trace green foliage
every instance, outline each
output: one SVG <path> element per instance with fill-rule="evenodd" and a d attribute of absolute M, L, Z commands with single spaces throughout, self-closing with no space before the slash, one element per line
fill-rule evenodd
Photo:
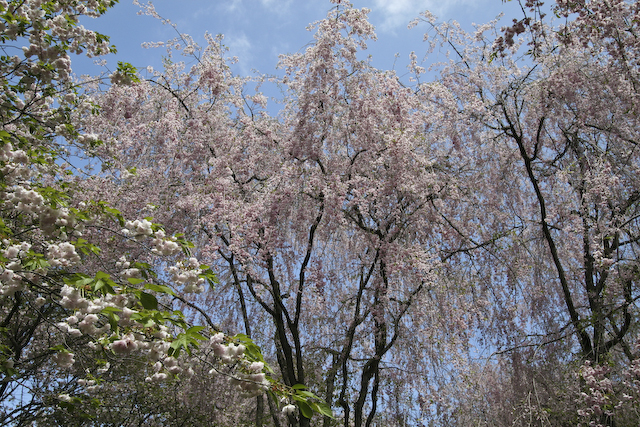
<path fill-rule="evenodd" d="M 112 74 L 111 79 L 114 84 L 127 85 L 131 85 L 136 83 L 140 83 L 140 79 L 138 75 L 137 69 L 129 63 L 119 61 L 118 64 L 117 70 Z"/>
<path fill-rule="evenodd" d="M 293 392 L 290 397 L 296 402 L 302 413 L 306 418 L 311 418 L 315 412 L 316 413 L 334 419 L 333 413 L 329 405 L 320 398 L 311 392 L 307 390 L 307 387 L 301 384 L 297 384 L 292 387 Z"/>
<path fill-rule="evenodd" d="M 259 362 L 263 363 L 267 372 L 273 374 L 274 372 L 272 368 L 267 364 L 262 354 L 262 352 L 259 346 L 255 344 L 251 338 L 244 334 L 237 334 L 232 337 L 233 342 L 234 341 L 242 344 L 246 347 L 245 354 L 250 361 Z"/>
<path fill-rule="evenodd" d="M 181 350 L 185 350 L 190 356 L 192 353 L 192 348 L 197 347 L 200 341 L 207 340 L 199 332 L 206 328 L 202 326 L 191 326 L 186 331 L 177 335 L 170 345 L 169 356 L 178 357 Z"/>

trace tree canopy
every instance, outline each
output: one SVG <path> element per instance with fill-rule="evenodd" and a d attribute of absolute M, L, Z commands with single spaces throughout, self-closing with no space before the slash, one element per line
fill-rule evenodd
<path fill-rule="evenodd" d="M 427 11 L 411 24 L 425 30 L 424 61 L 435 51 L 448 51 L 446 62 L 431 65 L 438 75 L 430 79 L 418 54 L 411 53 L 408 82 L 387 70 L 375 69 L 362 53 L 376 36 L 367 13 L 342 0 L 332 0 L 327 17 L 311 25 L 315 41 L 300 53 L 281 55 L 280 77 L 243 77 L 232 73 L 222 38 L 207 35 L 204 47 L 183 33 L 166 45 L 165 69 L 144 76 L 126 62 L 108 77 L 77 79 L 70 70 L 70 54 L 104 55 L 114 50 L 107 37 L 78 25 L 80 15 L 100 16 L 114 3 L 109 1 L 0 1 L 1 58 L 0 245 L 0 425 L 298 426 L 515 425 L 633 425 L 640 417 L 640 342 L 638 338 L 640 174 L 638 106 L 640 5 L 635 1 L 527 2 L 508 28 L 491 21 L 469 34 L 454 22 L 441 23 Z M 275 82 L 282 98 L 270 101 L 260 88 Z M 151 4 L 143 10 L 157 16 Z"/>

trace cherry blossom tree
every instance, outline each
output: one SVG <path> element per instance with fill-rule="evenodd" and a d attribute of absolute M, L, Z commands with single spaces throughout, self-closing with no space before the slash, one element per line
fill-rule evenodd
<path fill-rule="evenodd" d="M 473 301 L 455 279 L 439 275 L 448 259 L 482 245 L 461 240 L 439 211 L 447 203 L 457 206 L 460 201 L 459 164 L 451 161 L 452 146 L 437 106 L 425 107 L 412 88 L 405 87 L 393 73 L 377 71 L 357 56 L 375 36 L 364 10 L 353 9 L 347 2 L 338 2 L 326 19 L 314 24 L 316 42 L 301 54 L 282 56 L 283 79 L 277 82 L 285 92 L 285 106 L 279 117 L 272 119 L 265 108 L 266 98 L 258 90 L 265 80 L 252 81 L 231 75 L 220 39 L 208 36 L 208 45 L 201 49 L 184 33 L 164 45 L 180 45 L 193 65 L 188 67 L 169 49 L 166 69 L 132 85 L 114 85 L 104 92 L 97 87 L 92 102 L 100 107 L 101 114 L 82 116 L 83 127 L 108 142 L 102 155 L 111 160 L 103 178 L 89 183 L 84 193 L 109 201 L 130 214 L 151 210 L 168 229 L 183 232 L 199 246 L 198 255 L 217 271 L 223 280 L 214 293 L 201 293 L 200 305 L 223 325 L 238 325 L 262 345 L 278 366 L 284 385 L 310 388 L 339 410 L 340 424 L 360 426 L 405 419 L 417 419 L 426 398 L 393 410 L 399 401 L 426 387 L 425 381 L 447 383 L 441 367 L 466 351 L 467 328 L 477 320 Z M 288 405 L 283 408 L 291 425 L 309 425 L 312 406 L 297 401 L 300 411 Z M 227 313 L 218 312 L 221 307 L 234 307 Z M 246 89 L 256 83 L 257 91 Z M 334 422 L 325 417 L 324 426 Z"/>
<path fill-rule="evenodd" d="M 506 377 L 513 383 L 508 394 L 526 405 L 527 396 L 537 396 L 538 422 L 548 421 L 553 401 L 572 396 L 557 383 L 572 388 L 570 374 L 557 378 L 563 366 L 586 363 L 579 376 L 590 385 L 583 372 L 610 372 L 601 365 L 614 365 L 618 376 L 639 356 L 634 346 L 637 336 L 637 303 L 638 181 L 636 88 L 637 77 L 636 2 L 593 1 L 572 3 L 558 2 L 553 8 L 554 15 L 566 17 L 565 23 L 554 28 L 544 14 L 541 1 L 523 4 L 524 17 L 497 35 L 490 25 L 479 27 L 476 34 L 466 34 L 454 24 L 437 25 L 429 13 L 422 17 L 430 26 L 431 48 L 443 47 L 451 52 L 451 61 L 443 65 L 435 94 L 428 83 L 422 86 L 425 102 L 438 104 L 451 116 L 457 115 L 454 131 L 475 175 L 473 180 L 482 203 L 479 208 L 496 207 L 488 211 L 494 219 L 476 213 L 489 232 L 503 235 L 484 255 L 475 270 L 478 290 L 488 297 L 492 321 L 483 329 L 500 355 L 510 361 Z M 613 425 L 617 406 L 591 400 L 589 410 L 579 410 L 580 416 L 593 416 L 593 422 Z M 457 226 L 461 238 L 476 242 L 478 232 Z M 578 422 L 575 409 L 563 422 Z M 532 370 L 524 364 L 539 363 L 542 368 Z M 511 424 L 518 414 L 513 412 L 505 424 Z M 558 423 L 564 414 L 552 413 Z M 459 221 L 454 212 L 449 221 Z M 505 224 L 512 230 L 504 236 Z"/>
<path fill-rule="evenodd" d="M 186 301 L 182 295 L 200 291 L 204 285 L 216 279 L 210 269 L 188 254 L 191 244 L 177 235 L 168 235 L 160 225 L 140 216 L 126 217 L 103 200 L 81 196 L 77 173 L 70 172 L 72 157 L 91 159 L 102 142 L 70 121 L 73 114 L 94 108 L 82 96 L 82 87 L 71 77 L 70 54 L 86 53 L 90 58 L 113 51 L 106 37 L 77 24 L 81 16 L 98 17 L 115 3 L 110 1 L 0 1 L 0 36 L 3 54 L 0 60 L 2 93 L 0 167 L 0 319 L 0 398 L 2 402 L 1 425 L 32 425 L 53 414 L 55 420 L 63 410 L 75 410 L 92 395 L 107 379 L 111 364 L 120 364 L 132 357 L 153 367 L 144 381 L 159 382 L 179 374 L 187 378 L 194 371 L 183 356 L 209 337 L 197 359 L 211 370 L 235 379 L 239 388 L 248 393 L 271 387 L 259 349 L 247 336 L 230 337 L 210 326 L 192 326 L 174 306 L 174 300 Z M 122 84 L 135 80 L 130 65 L 122 64 L 111 79 Z M 72 417 L 91 417 L 87 412 L 75 411 Z"/>

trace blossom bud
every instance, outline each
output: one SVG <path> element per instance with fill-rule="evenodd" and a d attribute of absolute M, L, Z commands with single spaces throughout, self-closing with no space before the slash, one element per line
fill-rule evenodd
<path fill-rule="evenodd" d="M 262 371 L 264 367 L 264 363 L 260 362 L 252 362 L 247 369 L 251 372 L 258 373 Z"/>
<path fill-rule="evenodd" d="M 295 405 L 289 404 L 282 408 L 282 412 L 286 415 L 289 415 L 294 413 L 296 409 Z"/>

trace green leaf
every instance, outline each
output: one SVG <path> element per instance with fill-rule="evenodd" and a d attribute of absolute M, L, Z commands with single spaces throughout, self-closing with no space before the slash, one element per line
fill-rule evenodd
<path fill-rule="evenodd" d="M 119 61 L 117 69 L 114 74 L 117 76 L 117 80 L 120 84 L 129 85 L 133 83 L 139 83 L 140 79 L 137 74 L 137 70 L 134 66 L 129 63 Z"/>
<path fill-rule="evenodd" d="M 68 285 L 78 288 L 83 288 L 88 285 L 94 282 L 94 278 L 92 278 L 84 274 L 80 273 L 76 273 L 71 275 L 64 278 L 64 282 Z"/>
<path fill-rule="evenodd" d="M 298 405 L 298 406 L 301 412 L 304 417 L 310 419 L 313 415 L 313 411 L 309 405 L 305 402 L 299 400 Z"/>
<path fill-rule="evenodd" d="M 101 313 L 107 315 L 111 313 L 115 313 L 123 311 L 122 310 L 122 309 L 115 307 L 108 306 L 101 310 Z"/>
<path fill-rule="evenodd" d="M 13 234 L 12 230 L 8 227 L 6 225 L 3 219 L 1 217 L 0 219 L 0 237 L 5 237 L 12 236 Z"/>
<path fill-rule="evenodd" d="M 301 384 L 296 384 L 292 386 L 293 389 L 298 390 L 305 390 L 308 388 L 305 385 Z"/>
<path fill-rule="evenodd" d="M 32 271 L 41 269 L 43 270 L 50 266 L 49 262 L 44 258 L 44 255 L 40 254 L 31 251 L 28 253 L 34 257 L 23 261 L 23 265 L 24 269 L 28 271 Z"/>
<path fill-rule="evenodd" d="M 186 334 L 182 333 L 175 338 L 173 342 L 171 342 L 169 352 L 168 350 L 168 355 L 174 357 L 178 357 L 181 349 L 184 348 L 189 352 L 188 345 L 188 340 Z"/>
<path fill-rule="evenodd" d="M 97 280 L 102 279 L 109 279 L 110 277 L 111 276 L 107 273 L 102 271 L 98 271 L 95 276 L 96 281 Z"/>
<path fill-rule="evenodd" d="M 103 206 L 104 211 L 110 214 L 117 220 L 121 227 L 124 227 L 125 223 L 125 222 L 124 218 L 122 214 L 119 210 L 109 207 L 105 205 L 106 206 Z"/>
<path fill-rule="evenodd" d="M 111 279 L 109 274 L 101 271 L 96 273 L 95 280 L 93 287 L 93 291 L 97 292 L 102 290 L 104 293 L 115 294 L 114 286 L 115 287 L 117 286 L 115 282 Z"/>
<path fill-rule="evenodd" d="M 189 338 L 189 343 L 190 343 L 197 346 L 197 341 L 195 340 L 200 340 L 202 341 L 207 339 L 198 332 L 206 328 L 203 326 L 193 326 L 188 329 L 187 328 L 186 334 Z"/>
<path fill-rule="evenodd" d="M 101 251 L 100 248 L 94 245 L 89 243 L 87 240 L 81 238 L 76 241 L 72 242 L 76 248 L 76 249 L 80 250 L 83 254 L 88 255 L 91 253 L 98 255 Z"/>
<path fill-rule="evenodd" d="M 155 314 L 151 316 L 147 313 L 135 313 L 131 314 L 130 318 L 135 321 L 143 325 L 143 327 L 151 328 L 157 324 L 161 324 L 165 322 L 164 321 L 159 313 L 151 311 Z"/>
<path fill-rule="evenodd" d="M 112 331 L 117 332 L 119 328 L 118 327 L 118 323 L 120 319 L 120 317 L 115 313 L 123 311 L 121 309 L 114 307 L 105 307 L 101 312 L 105 315 L 106 315 L 110 325 L 111 325 Z"/>
<path fill-rule="evenodd" d="M 245 354 L 248 358 L 250 360 L 264 363 L 265 368 L 268 372 L 273 373 L 272 369 L 265 361 L 261 351 L 260 347 L 255 344 L 247 335 L 243 334 L 238 334 L 233 337 L 233 339 L 242 343 L 246 347 Z"/>
<path fill-rule="evenodd" d="M 155 296 L 151 294 L 145 292 L 141 292 L 140 295 L 140 302 L 142 306 L 146 309 L 151 310 L 156 310 L 158 306 L 158 302 Z"/>
<path fill-rule="evenodd" d="M 164 285 L 152 284 L 146 284 L 145 287 L 146 289 L 157 292 L 174 296 L 175 294 L 173 290 L 169 287 Z M 136 280 L 140 280 L 142 279 L 138 279 Z"/>
<path fill-rule="evenodd" d="M 331 408 L 328 404 L 323 401 L 318 401 L 320 402 L 312 402 L 310 405 L 313 410 L 318 413 L 324 416 L 326 416 L 330 418 L 335 419 Z"/>
<path fill-rule="evenodd" d="M 250 344 L 245 345 L 246 349 L 245 352 L 247 356 L 251 359 L 255 361 L 263 361 L 263 357 L 261 353 L 260 348 L 256 345 L 252 343 Z"/>
<path fill-rule="evenodd" d="M 308 398 L 318 398 L 314 394 L 308 391 L 304 390 L 300 390 L 296 393 L 300 396 L 302 396 Z"/>
<path fill-rule="evenodd" d="M 69 350 L 62 344 L 60 344 L 49 348 L 49 350 L 55 351 L 58 352 L 62 352 L 69 353 Z"/>

